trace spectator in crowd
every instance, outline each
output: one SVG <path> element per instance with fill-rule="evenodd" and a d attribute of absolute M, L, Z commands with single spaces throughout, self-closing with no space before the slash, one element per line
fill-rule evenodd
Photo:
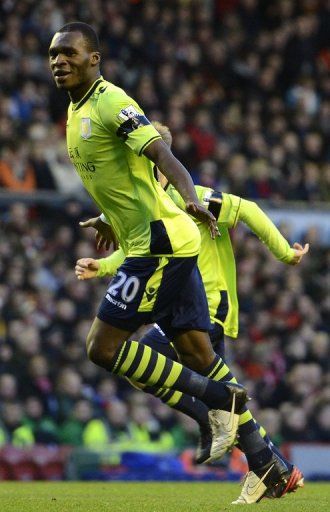
<path fill-rule="evenodd" d="M 22 144 L 8 145 L 1 150 L 0 171 L 0 182 L 3 187 L 8 189 L 13 192 L 30 192 L 36 189 L 36 177 L 34 169 L 27 159 L 27 148 Z"/>
<path fill-rule="evenodd" d="M 40 444 L 45 444 L 54 445 L 59 443 L 58 427 L 54 421 L 50 417 L 46 415 L 42 401 L 36 396 L 31 395 L 24 401 L 24 409 L 25 415 L 23 419 L 23 425 L 25 425 L 31 429 L 34 435 L 35 443 Z"/>
<path fill-rule="evenodd" d="M 87 400 L 81 399 L 74 403 L 72 412 L 68 415 L 66 420 L 64 421 L 59 430 L 59 437 L 60 443 L 75 446 L 81 446 L 85 444 L 85 437 L 89 428 L 89 423 L 93 416 L 93 411 L 90 404 Z"/>
<path fill-rule="evenodd" d="M 0 397 L 1 403 L 6 403 L 4 402 L 15 400 L 17 397 L 17 381 L 14 375 L 13 375 L 9 373 L 3 373 L 0 377 Z"/>
<path fill-rule="evenodd" d="M 3 405 L 2 412 L 2 416 L 3 418 L 0 424 L 0 446 L 7 444 L 11 444 L 18 447 L 32 446 L 35 442 L 35 438 L 32 430 L 29 425 L 25 425 L 23 420 L 24 416 L 24 410 L 22 404 L 16 401 L 14 402 L 8 402 Z"/>

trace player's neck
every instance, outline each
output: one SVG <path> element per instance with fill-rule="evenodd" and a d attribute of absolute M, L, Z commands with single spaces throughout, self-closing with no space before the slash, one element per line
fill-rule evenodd
<path fill-rule="evenodd" d="M 78 87 L 73 90 L 69 91 L 68 92 L 70 99 L 72 103 L 76 103 L 80 101 L 86 94 L 88 92 L 95 82 L 95 81 L 99 79 L 101 75 L 99 73 L 98 75 L 93 77 L 89 81 L 85 82 Z"/>

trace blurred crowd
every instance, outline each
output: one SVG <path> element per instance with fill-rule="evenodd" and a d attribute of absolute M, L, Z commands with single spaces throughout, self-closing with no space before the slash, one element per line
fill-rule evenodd
<path fill-rule="evenodd" d="M 126 381 L 113 377 L 87 360 L 85 348 L 86 336 L 100 300 L 109 281 L 105 278 L 78 282 L 73 271 L 76 258 L 96 255 L 94 233 L 78 227 L 78 220 L 91 214 L 82 209 L 81 203 L 69 200 L 64 205 L 27 207 L 18 202 L 2 213 L 0 239 L 0 445 L 9 441 L 18 446 L 40 443 L 81 445 L 94 448 L 106 444 L 117 447 L 150 450 L 180 450 L 196 444 L 198 431 L 194 421 L 162 404 L 159 400 L 130 387 Z M 330 378 L 329 357 L 330 347 L 328 318 L 330 309 L 329 284 L 330 249 L 319 244 L 316 234 L 308 231 L 305 237 L 312 242 L 313 257 L 306 256 L 299 267 L 286 266 L 276 261 L 255 236 L 239 227 L 233 232 L 238 264 L 241 327 L 238 341 L 226 341 L 227 362 L 241 382 L 245 383 L 254 399 L 249 405 L 277 444 L 287 441 L 330 441 Z"/>
<path fill-rule="evenodd" d="M 168 124 L 174 135 L 174 152 L 188 168 L 197 183 L 208 185 L 252 198 L 272 199 L 277 202 L 284 200 L 326 201 L 330 199 L 330 180 L 329 149 L 325 144 L 330 130 L 330 51 L 328 46 L 329 1 L 325 0 L 171 0 L 164 2 L 153 0 L 103 0 L 67 2 L 63 0 L 4 0 L 0 6 L 0 186 L 14 190 L 53 189 L 75 195 L 84 193 L 67 157 L 64 140 L 67 94 L 55 91 L 49 71 L 47 52 L 52 35 L 65 23 L 75 20 L 90 22 L 99 33 L 102 49 L 102 73 L 105 78 L 124 88 L 141 104 L 149 118 Z"/>
<path fill-rule="evenodd" d="M 193 447 L 199 435 L 194 422 L 95 366 L 86 359 L 85 338 L 108 280 L 77 281 L 73 271 L 76 258 L 95 255 L 94 234 L 77 228 L 78 221 L 90 214 L 77 199 L 85 197 L 82 187 L 68 159 L 65 144 L 66 94 L 55 90 L 49 73 L 47 51 L 52 34 L 68 21 L 81 20 L 92 24 L 101 36 L 103 76 L 128 91 L 140 103 L 149 118 L 168 124 L 174 136 L 173 152 L 189 169 L 195 182 L 254 199 L 289 200 L 314 202 L 330 200 L 330 154 L 326 143 L 330 130 L 330 53 L 327 44 L 330 2 L 314 0 L 182 0 L 154 1 L 76 0 L 3 0 L 0 5 L 0 191 L 56 190 L 67 195 L 67 200 L 54 206 L 29 206 L 19 203 L 0 208 L 0 445 L 10 442 L 18 446 L 40 443 L 93 446 L 110 442 L 116 446 L 163 450 Z M 330 410 L 329 325 L 325 322 L 330 309 L 329 286 L 330 249 L 321 245 L 316 231 L 305 232 L 305 239 L 311 243 L 312 252 L 298 268 L 286 267 L 275 261 L 255 237 L 238 227 L 234 235 L 238 266 L 241 328 L 238 342 L 227 341 L 227 360 L 237 377 L 250 388 L 252 410 L 278 445 L 285 441 L 330 441 Z M 291 232 L 281 229 L 291 242 Z"/>

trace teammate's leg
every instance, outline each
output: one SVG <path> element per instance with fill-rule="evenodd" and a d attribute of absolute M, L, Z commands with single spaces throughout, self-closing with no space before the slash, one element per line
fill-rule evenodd
<path fill-rule="evenodd" d="M 247 498 L 251 503 L 260 499 L 260 494 L 275 497 L 280 497 L 286 492 L 294 491 L 303 485 L 303 476 L 299 470 L 288 463 L 274 447 L 263 428 L 256 423 L 250 412 L 246 409 L 239 419 L 242 442 L 240 448 L 245 449 L 250 469 L 248 481 L 252 477 L 260 480 L 267 473 L 267 485 L 260 486 L 260 493 Z M 203 403 L 198 400 L 177 391 L 162 389 L 150 385 L 143 390 L 157 396 L 165 403 L 171 407 L 189 415 L 199 423 L 201 431 L 201 440 L 196 453 L 200 463 L 210 459 L 210 447 L 217 435 L 211 437 L 209 423 L 209 412 Z M 142 338 L 142 342 L 156 348 L 174 359 L 178 356 L 161 328 L 153 328 Z M 224 340 L 222 327 L 216 324 L 210 334 L 211 341 L 215 349 L 224 355 Z M 208 369 L 213 372 L 215 378 L 225 379 L 234 379 L 225 362 L 221 361 Z M 189 353 L 191 349 L 190 343 L 198 347 L 198 335 L 196 340 L 196 333 L 192 333 L 186 345 L 181 337 L 177 346 L 178 350 Z M 246 494 L 243 489 L 237 503 L 243 503 L 246 499 Z M 215 449 L 215 458 L 217 454 Z"/>
<path fill-rule="evenodd" d="M 154 385 L 145 387 L 144 391 L 152 394 L 158 397 L 166 404 L 175 409 L 187 414 L 198 422 L 201 430 L 201 440 L 198 450 L 198 462 L 203 462 L 222 457 L 226 451 L 226 442 L 221 433 L 230 416 L 228 413 L 210 412 L 201 401 L 193 397 L 190 391 L 189 395 L 170 389 L 163 389 Z M 215 355 L 210 365 L 205 366 L 205 362 L 202 357 L 198 359 L 198 354 L 202 354 L 209 339 L 205 332 L 192 330 L 188 331 L 181 330 L 175 337 L 175 345 L 181 361 L 188 366 L 192 366 L 197 360 L 199 368 L 199 372 L 218 381 L 221 379 L 222 373 L 227 374 L 227 369 L 219 356 Z M 148 334 L 143 337 L 141 341 L 149 347 L 156 347 L 158 351 L 165 353 L 174 359 L 176 357 L 176 353 L 160 329 L 153 328 Z M 235 427 L 238 425 L 239 418 L 239 414 L 232 415 Z M 134 382 L 141 380 L 138 376 L 129 374 L 130 380 Z M 194 352 L 196 357 L 191 357 Z"/>
<path fill-rule="evenodd" d="M 214 424 L 214 420 L 203 403 L 177 391 L 160 389 L 154 386 L 149 386 L 144 391 L 159 397 L 163 402 L 175 409 L 187 414 L 198 422 L 201 430 L 201 442 L 197 452 L 197 461 L 201 463 L 218 459 L 223 455 L 220 441 L 217 437 L 217 431 L 213 435 L 213 446 L 211 447 L 212 436 L 209 423 Z M 238 419 L 242 436 L 242 449 L 246 452 L 250 469 L 256 469 L 263 466 L 271 459 L 272 453 L 267 444 L 258 433 L 258 429 L 250 412 L 246 408 L 244 412 Z M 204 333 L 196 331 L 178 333 L 175 338 L 175 346 L 182 362 L 189 367 L 192 363 L 191 352 L 202 352 L 205 344 Z M 174 359 L 177 355 L 162 330 L 154 328 L 142 338 L 141 342 L 150 346 Z M 236 382 L 228 367 L 218 355 L 207 368 L 201 365 L 200 373 L 218 381 L 229 381 Z M 215 326 L 211 333 L 211 339 L 218 350 L 223 350 L 223 336 L 221 336 L 221 327 Z"/>
<path fill-rule="evenodd" d="M 208 410 L 202 402 L 184 394 L 173 390 L 160 389 L 150 385 L 143 390 L 160 398 L 162 402 L 177 410 L 181 411 L 197 421 L 201 430 L 201 441 L 196 458 L 199 463 L 217 459 L 217 452 L 210 455 L 212 435 L 210 435 Z M 239 422 L 240 448 L 246 453 L 250 469 L 257 469 L 264 466 L 271 459 L 274 446 L 263 428 L 257 424 L 247 407 L 244 413 L 240 415 Z M 177 354 L 162 329 L 158 326 L 153 328 L 142 338 L 141 342 L 148 345 L 176 361 Z M 217 352 L 224 353 L 224 339 L 222 326 L 215 324 L 210 334 L 212 345 Z M 194 348 L 199 349 L 198 341 L 198 335 L 190 333 L 188 342 L 180 340 L 176 345 L 178 352 L 184 354 L 188 351 L 188 361 L 184 361 L 189 364 L 189 354 Z M 214 378 L 222 380 L 233 380 L 233 376 L 224 361 L 218 361 L 218 365 L 212 365 L 208 372 L 215 368 L 215 374 Z M 283 462 L 287 464 L 288 468 L 292 470 L 292 465 L 282 457 Z"/>
<path fill-rule="evenodd" d="M 263 426 L 259 424 L 253 416 L 245 411 L 240 417 L 238 433 L 239 433 L 239 438 L 244 440 L 246 434 L 248 435 L 250 429 L 249 426 L 253 420 L 259 432 L 259 434 L 264 440 L 273 453 L 275 453 L 287 467 L 290 472 L 294 472 L 294 467 L 292 463 L 286 459 L 277 447 L 273 443 L 267 432 Z M 225 361 L 225 343 L 223 326 L 216 322 L 210 332 L 210 339 L 215 352 Z M 239 443 L 236 445 L 244 452 L 242 445 Z M 222 320 L 224 321 L 226 317 L 225 311 L 223 311 L 224 315 Z M 302 478 L 300 471 L 298 470 L 301 476 Z M 251 469 L 253 469 L 252 465 Z"/>
<path fill-rule="evenodd" d="M 257 424 L 248 408 L 245 406 L 239 417 L 238 433 L 239 446 L 246 456 L 249 466 L 249 471 L 239 497 L 234 503 L 255 503 L 265 496 L 278 498 L 303 486 L 304 479 L 300 470 L 287 461 L 272 444 L 264 429 Z M 237 382 L 224 360 L 218 356 L 218 363 L 216 360 L 203 374 L 215 380 Z M 188 347 L 192 339 L 191 332 L 188 340 L 187 333 L 181 333 L 175 340 L 175 347 L 180 355 Z M 221 458 L 221 436 L 213 435 L 210 454 L 212 456 Z M 215 434 L 218 420 L 213 411 L 209 411 L 209 416 L 213 433 Z M 216 347 L 216 337 L 213 332 L 210 337 Z M 223 344 L 219 342 L 218 347 L 223 352 Z M 194 345 L 198 348 L 198 342 L 195 335 Z M 251 488 L 256 489 L 251 495 Z"/>
<path fill-rule="evenodd" d="M 246 410 L 240 415 L 238 433 L 239 441 L 238 446 L 246 455 L 249 465 L 249 472 L 245 479 L 241 494 L 235 503 L 253 503 L 260 500 L 264 496 L 279 498 L 288 492 L 294 492 L 305 484 L 303 475 L 299 469 L 291 464 L 274 445 L 263 427 L 258 424 L 246 406 Z M 223 330 L 219 324 L 215 324 L 213 329 L 210 333 L 210 337 L 214 350 L 224 358 L 225 356 L 225 348 Z M 256 492 L 251 494 L 249 487 L 253 487 L 255 483 Z M 228 379 L 232 373 L 228 373 L 223 376 L 224 379 Z M 262 442 L 266 443 L 268 449 L 262 447 Z M 273 455 L 269 458 L 270 450 Z M 258 452 L 258 447 L 262 449 Z"/>

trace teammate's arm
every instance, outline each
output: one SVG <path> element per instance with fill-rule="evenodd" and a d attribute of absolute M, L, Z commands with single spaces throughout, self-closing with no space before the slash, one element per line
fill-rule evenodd
<path fill-rule="evenodd" d="M 237 209 L 237 213 L 235 222 L 240 221 L 244 222 L 267 246 L 272 253 L 278 260 L 288 264 L 295 265 L 299 263 L 304 255 L 309 251 L 309 244 L 305 244 L 304 248 L 300 244 L 296 243 L 291 248 L 287 241 L 264 211 L 254 202 L 240 198 L 236 198 L 239 199 L 239 206 Z"/>
<path fill-rule="evenodd" d="M 176 188 L 182 197 L 185 203 L 187 212 L 202 222 L 206 222 L 209 226 L 212 238 L 214 238 L 217 233 L 216 221 L 211 212 L 207 210 L 204 206 L 200 204 L 194 187 L 194 184 L 190 175 L 183 165 L 178 161 L 164 141 L 157 139 L 147 146 L 143 151 L 144 155 L 152 161 L 166 177 L 171 184 Z"/>
<path fill-rule="evenodd" d="M 105 221 L 105 217 L 102 213 L 101 216 L 88 219 L 89 220 L 79 222 L 80 227 L 86 228 L 91 227 L 95 229 L 95 238 L 97 246 L 97 250 L 99 250 L 103 247 L 108 250 L 112 242 L 115 251 L 118 247 L 118 242 L 114 233 L 109 223 Z"/>

